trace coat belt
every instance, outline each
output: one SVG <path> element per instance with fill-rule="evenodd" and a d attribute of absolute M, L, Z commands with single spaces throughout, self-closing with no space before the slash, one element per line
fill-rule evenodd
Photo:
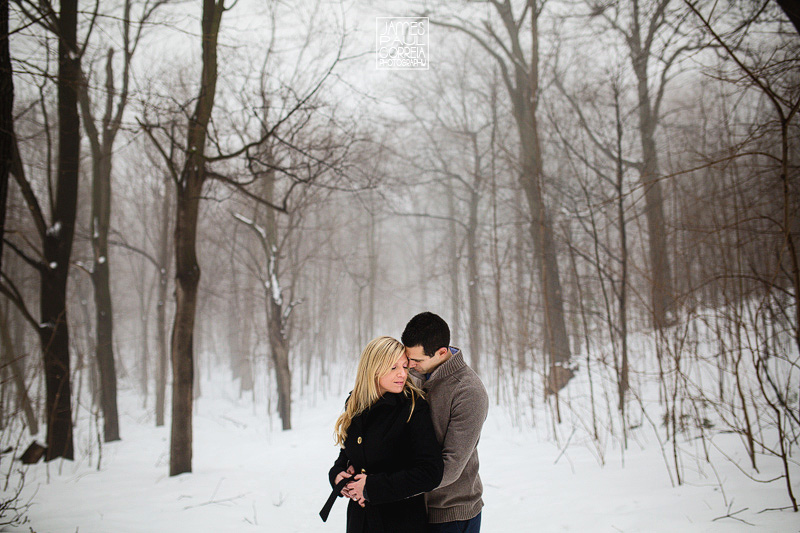
<path fill-rule="evenodd" d="M 343 478 L 333 489 L 326 502 L 319 514 L 323 521 L 326 522 L 333 505 L 340 494 L 342 489 L 350 482 L 355 482 L 355 479 L 351 478 Z M 383 525 L 380 521 L 377 515 L 375 515 L 368 501 L 364 510 L 366 522 L 369 524 L 370 530 L 379 533 L 383 532 Z"/>
<path fill-rule="evenodd" d="M 348 483 L 356 481 L 352 478 L 343 478 L 333 489 L 326 502 L 319 514 L 323 521 L 326 522 L 333 505 L 337 497 L 341 494 L 341 491 Z"/>

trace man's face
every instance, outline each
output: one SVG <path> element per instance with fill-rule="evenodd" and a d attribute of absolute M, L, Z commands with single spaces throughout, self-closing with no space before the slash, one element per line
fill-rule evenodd
<path fill-rule="evenodd" d="M 427 374 L 432 370 L 433 364 L 431 360 L 431 357 L 425 354 L 422 345 L 411 347 L 405 347 L 405 353 L 409 363 L 409 368 L 414 369 L 421 374 Z"/>

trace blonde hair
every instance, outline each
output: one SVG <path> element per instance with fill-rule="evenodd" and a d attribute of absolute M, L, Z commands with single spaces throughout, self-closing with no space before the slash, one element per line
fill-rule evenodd
<path fill-rule="evenodd" d="M 393 365 L 404 352 L 405 346 L 396 339 L 386 336 L 381 336 L 369 342 L 362 352 L 360 358 L 354 387 L 345 407 L 345 411 L 337 419 L 334 430 L 334 436 L 337 444 L 343 446 L 350 425 L 354 417 L 366 410 L 378 401 L 382 395 L 379 388 L 379 379 L 388 373 Z M 407 378 L 403 391 L 406 396 L 411 398 L 412 403 L 409 421 L 414 409 L 416 397 L 423 397 L 423 393 Z"/>

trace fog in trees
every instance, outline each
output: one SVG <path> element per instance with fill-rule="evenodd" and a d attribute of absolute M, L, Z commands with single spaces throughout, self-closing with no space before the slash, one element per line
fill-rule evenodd
<path fill-rule="evenodd" d="M 713 2 L 700 0 L 419 2 L 331 4 L 217 0 L 189 3 L 137 0 L 97 2 L 0 1 L 0 351 L 0 444 L 18 456 L 36 439 L 47 461 L 92 460 L 101 469 L 104 445 L 125 439 L 132 421 L 161 429 L 170 442 L 164 475 L 196 473 L 194 420 L 209 385 L 222 376 L 271 433 L 295 432 L 299 404 L 346 397 L 360 349 L 378 334 L 399 337 L 407 320 L 420 311 L 434 311 L 450 322 L 454 343 L 487 385 L 494 407 L 564 450 L 578 442 L 605 465 L 613 453 L 623 462 L 631 444 L 658 448 L 671 483 L 682 486 L 693 461 L 710 464 L 717 434 L 734 433 L 746 461 L 735 465 L 757 484 L 762 463 L 776 460 L 784 499 L 772 505 L 797 511 L 797 455 L 800 436 L 800 191 L 797 162 L 800 53 L 798 14 L 791 2 Z M 426 69 L 376 69 L 376 16 L 421 20 L 429 61 Z M 12 523 L 23 481 L 4 503 L 0 524 Z"/>

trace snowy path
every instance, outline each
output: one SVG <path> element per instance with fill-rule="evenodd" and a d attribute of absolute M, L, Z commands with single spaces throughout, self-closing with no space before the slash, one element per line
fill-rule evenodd
<path fill-rule="evenodd" d="M 344 532 L 344 501 L 337 502 L 326 525 L 316 515 L 329 493 L 325 475 L 336 454 L 330 432 L 343 401 L 339 396 L 313 405 L 299 401 L 295 408 L 295 428 L 291 431 L 269 430 L 263 410 L 256 415 L 249 401 L 236 399 L 222 391 L 217 399 L 200 398 L 195 415 L 194 474 L 168 478 L 168 428 L 154 428 L 133 396 L 122 396 L 123 412 L 130 413 L 122 417 L 123 442 L 104 446 L 101 472 L 96 470 L 96 448 L 91 460 L 40 465 L 28 469 L 26 495 L 37 491 L 27 525 L 9 531 L 46 533 L 231 532 Z M 618 451 L 609 448 L 606 466 L 601 468 L 588 449 L 572 442 L 565 454 L 530 429 L 513 429 L 503 408 L 492 406 L 479 449 L 485 492 L 483 532 L 535 532 L 580 531 L 617 532 L 800 531 L 800 517 L 791 511 L 758 513 L 761 509 L 788 505 L 783 481 L 765 485 L 750 481 L 728 462 L 716 465 L 732 511 L 749 508 L 735 516 L 753 525 L 729 518 L 713 521 L 726 513 L 723 497 L 709 467 L 703 466 L 707 479 L 688 464 L 689 483 L 673 489 L 658 446 L 651 441 L 645 450 L 632 443 L 621 468 Z M 76 438 L 77 454 L 84 456 L 90 447 L 88 436 Z M 762 478 L 778 475 L 777 465 L 764 464 Z"/>

